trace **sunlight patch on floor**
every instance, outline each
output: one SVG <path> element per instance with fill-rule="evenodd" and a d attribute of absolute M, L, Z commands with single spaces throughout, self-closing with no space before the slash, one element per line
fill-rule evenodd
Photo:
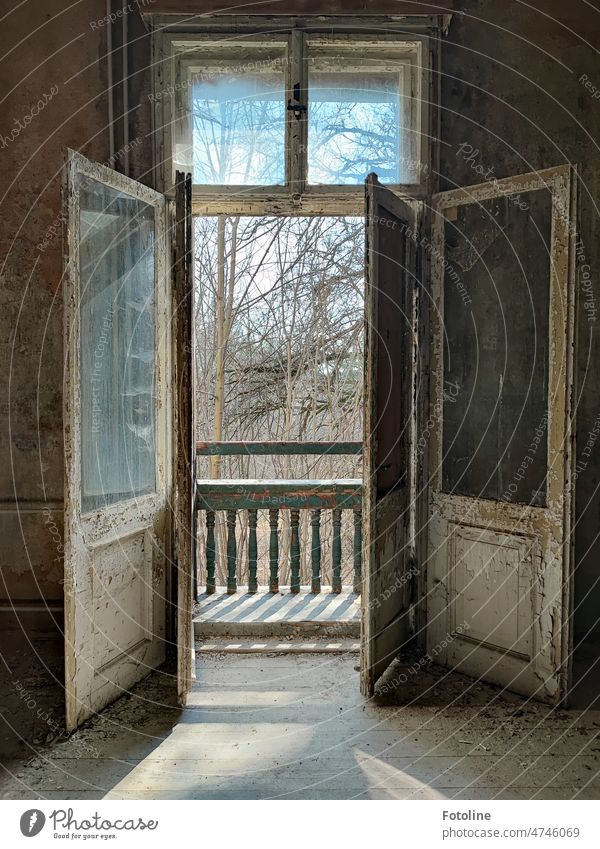
<path fill-rule="evenodd" d="M 368 793 L 376 793 L 380 798 L 382 791 L 389 795 L 389 799 L 401 798 L 405 799 L 407 795 L 406 790 L 413 790 L 420 798 L 435 799 L 447 799 L 444 794 L 406 772 L 355 747 L 354 752 L 355 758 L 365 778 L 365 784 L 368 788 Z"/>

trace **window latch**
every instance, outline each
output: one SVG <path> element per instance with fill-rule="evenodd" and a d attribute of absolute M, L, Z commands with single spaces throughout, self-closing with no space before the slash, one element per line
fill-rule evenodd
<path fill-rule="evenodd" d="M 298 121 L 302 116 L 303 114 L 307 112 L 307 106 L 301 102 L 300 93 L 300 83 L 295 83 L 293 90 L 293 98 L 288 99 L 287 110 L 292 111 Z"/>

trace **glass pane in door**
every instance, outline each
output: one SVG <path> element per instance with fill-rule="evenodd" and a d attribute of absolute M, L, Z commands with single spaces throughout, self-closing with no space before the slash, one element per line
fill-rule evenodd
<path fill-rule="evenodd" d="M 548 415 L 550 251 L 552 201 L 550 191 L 542 189 L 515 196 L 500 197 L 458 206 L 445 220 L 444 317 L 443 491 L 450 493 L 541 506 L 546 506 Z"/>
<path fill-rule="evenodd" d="M 155 491 L 155 278 L 156 280 L 154 207 L 81 174 L 78 179 L 80 236 L 79 253 L 81 288 L 80 314 L 81 480 L 82 512 L 87 512 Z"/>

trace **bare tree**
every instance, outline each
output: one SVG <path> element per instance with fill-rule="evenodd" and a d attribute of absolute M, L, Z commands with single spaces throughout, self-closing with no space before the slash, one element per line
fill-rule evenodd
<path fill-rule="evenodd" d="M 363 229 L 362 219 L 325 217 L 218 217 L 196 219 L 196 335 L 199 438 L 218 440 L 360 440 L 362 431 Z M 359 476 L 359 461 L 352 457 L 228 457 L 210 464 L 209 476 L 293 478 L 346 477 Z M 288 548 L 287 517 L 283 510 L 282 558 L 285 563 Z M 325 519 L 323 538 L 325 553 L 329 545 L 329 520 Z M 225 563 L 219 563 L 218 580 L 224 580 Z M 220 538 L 224 532 L 222 521 L 217 524 Z M 309 562 L 302 569 L 305 579 Z"/>

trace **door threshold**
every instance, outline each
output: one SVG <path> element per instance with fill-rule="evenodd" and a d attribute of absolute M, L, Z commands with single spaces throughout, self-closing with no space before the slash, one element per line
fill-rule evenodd
<path fill-rule="evenodd" d="M 360 650 L 360 642 L 355 639 L 333 639 L 327 638 L 302 640 L 297 638 L 283 639 L 265 639 L 256 637 L 243 639 L 217 639 L 197 640 L 195 647 L 196 653 L 258 654 L 320 654 L 325 653 L 332 654 L 358 654 Z"/>

